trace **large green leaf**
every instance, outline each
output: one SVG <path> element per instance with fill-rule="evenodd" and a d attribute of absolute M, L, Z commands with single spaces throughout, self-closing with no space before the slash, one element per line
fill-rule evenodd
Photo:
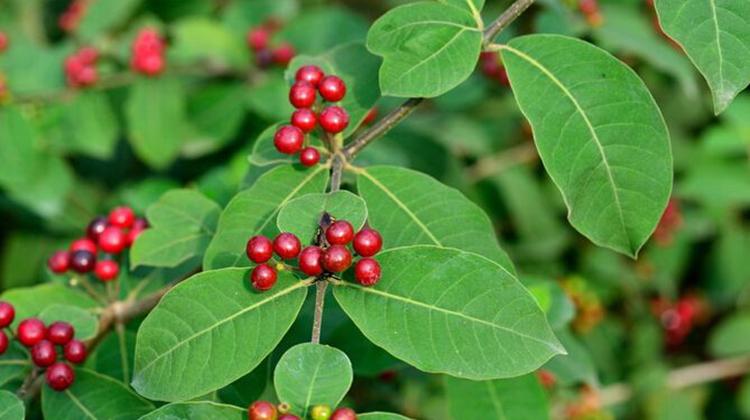
<path fill-rule="evenodd" d="M 240 128 L 246 113 L 245 100 L 247 86 L 239 82 L 218 82 L 200 86 L 198 90 L 191 92 L 188 98 L 187 111 L 189 119 L 195 130 L 194 137 L 189 139 L 182 147 L 182 154 L 187 157 L 201 156 L 214 151 L 222 147 L 228 142 L 232 140 Z"/>
<path fill-rule="evenodd" d="M 334 288 L 334 295 L 341 306 L 367 338 L 393 355 L 426 372 L 443 373 L 476 380 L 512 377 L 531 372 L 555 355 L 565 353 L 546 321 L 544 314 L 534 299 L 512 274 L 485 257 L 455 249 L 449 249 L 432 246 L 411 246 L 385 251 L 376 257 L 382 268 L 382 280 L 374 287 L 366 288 L 352 282 L 341 282 Z"/>
<path fill-rule="evenodd" d="M 128 419 L 137 418 L 154 409 L 153 404 L 137 395 L 126 385 L 109 377 L 87 369 L 76 369 L 73 385 L 64 391 L 60 392 L 53 390 L 45 384 L 42 390 L 42 409 L 45 419 L 55 420 L 102 419 Z"/>
<path fill-rule="evenodd" d="M 245 255 L 245 244 L 250 237 L 257 234 L 274 236 L 278 231 L 274 223 L 278 212 L 285 204 L 296 197 L 310 193 L 319 193 L 325 190 L 328 179 L 328 170 L 320 165 L 310 169 L 303 169 L 284 164 L 262 175 L 250 188 L 239 193 L 231 200 L 220 216 L 217 232 L 207 250 L 203 260 L 204 270 L 239 265 L 246 266 L 250 264 Z"/>
<path fill-rule="evenodd" d="M 168 420 L 181 419 L 204 420 L 243 420 L 247 418 L 247 411 L 239 407 L 207 401 L 193 401 L 189 402 L 174 403 L 163 406 L 156 410 L 141 417 L 140 420 Z"/>
<path fill-rule="evenodd" d="M 81 291 L 59 284 L 48 283 L 31 287 L 11 289 L 0 295 L 0 300 L 8 301 L 13 304 L 16 310 L 16 316 L 11 328 L 16 328 L 19 322 L 24 319 L 30 317 L 38 316 L 46 309 L 54 305 L 58 305 L 62 304 L 87 309 L 97 307 L 98 303 Z"/>
<path fill-rule="evenodd" d="M 8 391 L 0 390 L 0 420 L 23 420 L 25 417 L 25 407 L 23 402 L 14 394 Z"/>
<path fill-rule="evenodd" d="M 89 311 L 76 306 L 56 304 L 52 304 L 45 309 L 39 314 L 39 318 L 48 325 L 57 321 L 64 321 L 74 326 L 76 339 L 82 340 L 86 340 L 94 337 L 98 328 L 98 318 Z"/>
<path fill-rule="evenodd" d="M 484 212 L 457 190 L 446 186 L 425 174 L 407 169 L 384 166 L 377 166 L 364 169 L 357 175 L 357 190 L 367 203 L 369 222 L 372 227 L 380 231 L 384 239 L 384 249 L 394 248 L 407 245 L 426 244 L 457 248 L 477 253 L 491 259 L 510 271 L 514 270 L 511 261 L 498 244 L 491 222 Z"/>
<path fill-rule="evenodd" d="M 323 213 L 326 212 L 336 219 L 341 220 L 346 220 L 354 226 L 355 231 L 360 229 L 364 224 L 367 218 L 367 208 L 364 200 L 348 191 L 339 191 L 331 193 L 317 193 L 304 195 L 288 202 L 279 212 L 277 219 L 277 225 L 280 231 L 294 233 L 303 241 L 312 240 L 319 227 L 319 223 Z"/>
<path fill-rule="evenodd" d="M 346 354 L 332 347 L 318 344 L 304 343 L 290 348 L 280 359 L 274 372 L 274 384 L 279 400 L 291 405 L 292 411 L 305 417 L 312 406 L 322 404 L 335 408 L 341 401 L 350 387 L 353 379 L 352 366 Z"/>
<path fill-rule="evenodd" d="M 134 357 L 136 336 L 135 332 L 121 328 L 116 327 L 114 331 L 106 336 L 96 348 L 95 352 L 87 358 L 86 366 L 102 374 L 109 376 L 125 383 L 130 382 L 131 378 Z"/>
<path fill-rule="evenodd" d="M 41 170 L 42 160 L 35 148 L 38 135 L 28 118 L 22 113 L 20 108 L 14 107 L 3 107 L 0 111 L 0 158 L 3 163 L 3 169 L 0 173 L 0 184 L 10 189 L 25 185 L 29 178 L 35 177 L 37 172 Z"/>
<path fill-rule="evenodd" d="M 574 227 L 597 244 L 608 247 L 634 257 L 658 223 L 671 192 L 672 180 L 672 160 L 668 133 L 659 109 L 643 83 L 632 70 L 603 50 L 580 40 L 556 35 L 532 35 L 513 39 L 509 44 L 502 46 L 502 54 L 516 99 L 522 111 L 532 125 L 536 144 L 547 171 L 562 193 L 569 210 L 569 220 Z"/>
<path fill-rule="evenodd" d="M 165 295 L 160 302 L 144 321 L 139 329 L 137 338 L 133 387 L 142 395 L 155 400 L 178 401 L 198 397 L 230 383 L 252 370 L 274 349 L 297 316 L 307 293 L 306 284 L 299 281 L 289 272 L 280 272 L 276 286 L 268 292 L 255 292 L 248 280 L 249 270 L 245 268 L 227 268 L 218 270 L 202 272 L 181 283 Z"/>
<path fill-rule="evenodd" d="M 383 95 L 403 97 L 436 97 L 457 86 L 471 75 L 475 67 L 482 46 L 482 33 L 473 14 L 458 8 L 435 2 L 419 2 L 396 7 L 378 19 L 371 27 L 367 39 L 367 46 L 370 51 L 383 57 L 383 64 L 380 69 L 380 87 Z"/>
<path fill-rule="evenodd" d="M 738 93 L 746 88 L 750 82 L 750 6 L 747 1 L 724 0 L 656 0 L 655 5 L 663 31 L 680 44 L 707 81 L 712 90 L 715 112 L 720 113 L 727 107 Z"/>
<path fill-rule="evenodd" d="M 73 150 L 100 159 L 106 159 L 112 156 L 119 132 L 118 121 L 106 94 L 98 91 L 84 91 L 74 97 L 70 103 L 65 105 L 65 122 L 67 130 L 67 141 Z"/>
<path fill-rule="evenodd" d="M 460 420 L 468 418 L 517 419 L 536 419 L 540 420 L 549 418 L 549 409 L 546 395 L 536 375 L 530 374 L 516 378 L 487 381 L 473 381 L 449 377 L 445 377 L 446 391 L 449 403 L 451 418 L 455 420 Z"/>

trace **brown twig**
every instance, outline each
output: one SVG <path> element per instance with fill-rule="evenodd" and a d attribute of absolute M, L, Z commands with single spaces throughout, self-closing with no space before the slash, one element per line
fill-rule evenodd
<path fill-rule="evenodd" d="M 491 43 L 495 38 L 498 35 L 522 14 L 533 4 L 534 0 L 516 0 L 513 4 L 485 29 L 483 37 L 483 42 L 485 46 Z"/>
<path fill-rule="evenodd" d="M 320 344 L 320 339 L 322 323 L 322 317 L 324 308 L 325 298 L 328 283 L 325 281 L 316 281 L 316 298 L 314 316 L 311 339 L 311 343 L 316 344 Z"/>

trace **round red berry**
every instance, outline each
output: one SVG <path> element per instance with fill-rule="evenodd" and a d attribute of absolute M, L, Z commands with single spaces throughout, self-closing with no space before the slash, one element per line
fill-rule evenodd
<path fill-rule="evenodd" d="M 43 340 L 46 334 L 46 329 L 44 323 L 40 320 L 36 318 L 27 318 L 19 323 L 16 336 L 21 343 L 26 346 L 29 347 L 33 346 Z"/>
<path fill-rule="evenodd" d="M 333 273 L 337 273 L 345 271 L 351 264 L 352 260 L 352 255 L 346 247 L 342 245 L 333 245 L 325 251 L 322 260 L 322 264 L 325 269 L 326 270 Z"/>
<path fill-rule="evenodd" d="M 125 234 L 121 228 L 113 226 L 108 226 L 102 233 L 99 238 L 99 247 L 105 252 L 113 254 L 117 254 L 121 252 L 125 249 L 127 238 Z"/>
<path fill-rule="evenodd" d="M 301 419 L 297 416 L 292 414 L 287 414 L 289 413 L 285 414 L 284 414 L 279 417 L 278 420 L 299 420 Z"/>
<path fill-rule="evenodd" d="M 276 420 L 278 415 L 276 407 L 272 403 L 265 401 L 255 401 L 248 409 L 248 420 Z"/>
<path fill-rule="evenodd" d="M 4 354 L 6 351 L 9 345 L 9 340 L 7 335 L 4 331 L 0 330 L 0 355 Z"/>
<path fill-rule="evenodd" d="M 10 325 L 13 321 L 15 317 L 15 310 L 12 304 L 4 301 L 0 301 L 0 328 L 4 328 Z"/>
<path fill-rule="evenodd" d="M 84 250 L 80 250 L 72 253 L 70 257 L 70 268 L 76 272 L 81 274 L 90 272 L 94 269 L 96 261 L 96 254 Z"/>
<path fill-rule="evenodd" d="M 295 81 L 302 81 L 310 83 L 316 87 L 324 77 L 324 73 L 322 69 L 315 65 L 306 65 L 298 69 L 295 75 Z"/>
<path fill-rule="evenodd" d="M 112 260 L 101 260 L 96 263 L 94 271 L 97 278 L 102 281 L 105 282 L 115 279 L 119 273 L 119 265 L 116 261 Z"/>
<path fill-rule="evenodd" d="M 346 91 L 346 85 L 342 79 L 336 76 L 330 75 L 332 76 L 327 76 L 321 80 L 318 86 L 318 89 L 321 95 L 326 101 L 333 102 L 337 102 L 344 98 Z"/>
<path fill-rule="evenodd" d="M 332 414 L 329 420 L 356 420 L 357 418 L 355 411 L 350 408 L 341 407 L 335 410 Z"/>
<path fill-rule="evenodd" d="M 81 63 L 88 65 L 94 65 L 98 59 L 99 55 L 97 48 L 92 47 L 83 47 L 78 51 L 77 55 Z"/>
<path fill-rule="evenodd" d="M 60 345 L 64 345 L 73 339 L 75 332 L 74 328 L 70 323 L 58 321 L 51 324 L 47 329 L 46 336 L 48 340 L 54 344 Z"/>
<path fill-rule="evenodd" d="M 250 260 L 256 263 L 265 263 L 273 256 L 273 243 L 265 236 L 258 235 L 250 238 L 247 243 L 246 248 L 246 254 Z"/>
<path fill-rule="evenodd" d="M 309 108 L 313 106 L 316 100 L 316 89 L 311 83 L 305 82 L 295 82 L 290 89 L 289 96 L 290 103 L 296 108 Z"/>
<path fill-rule="evenodd" d="M 378 253 L 382 247 L 382 237 L 376 230 L 369 228 L 364 228 L 355 235 L 353 242 L 353 246 L 358 255 L 365 257 L 370 257 Z"/>
<path fill-rule="evenodd" d="M 314 111 L 308 108 L 300 108 L 293 112 L 291 119 L 291 124 L 303 131 L 305 134 L 311 131 L 317 126 L 317 117 Z"/>
<path fill-rule="evenodd" d="M 53 389 L 57 391 L 62 391 L 68 388 L 74 382 L 75 376 L 73 369 L 63 362 L 57 362 L 48 368 L 46 372 L 46 380 L 48 385 Z"/>
<path fill-rule="evenodd" d="M 343 220 L 339 220 L 330 225 L 326 230 L 325 235 L 329 244 L 334 245 L 345 245 L 352 241 L 354 234 L 354 227 L 347 221 Z"/>
<path fill-rule="evenodd" d="M 58 251 L 48 258 L 47 263 L 49 269 L 54 273 L 59 274 L 64 273 L 68 270 L 70 262 L 70 254 L 66 251 Z"/>
<path fill-rule="evenodd" d="M 128 207 L 122 206 L 116 208 L 111 211 L 108 217 L 109 224 L 123 229 L 127 229 L 132 227 L 135 220 L 135 215 L 132 209 Z"/>
<path fill-rule="evenodd" d="M 324 109 L 319 116 L 319 123 L 323 129 L 327 132 L 334 134 L 341 132 L 349 125 L 349 115 L 343 108 L 336 106 L 331 106 Z"/>
<path fill-rule="evenodd" d="M 255 51 L 263 50 L 267 48 L 270 34 L 266 29 L 261 27 L 262 28 L 254 28 L 248 31 L 247 36 L 247 43 L 249 47 Z"/>
<path fill-rule="evenodd" d="M 284 125 L 277 130 L 274 137 L 274 144 L 276 148 L 280 153 L 289 154 L 297 153 L 302 147 L 304 142 L 304 133 L 298 128 L 291 125 Z"/>
<path fill-rule="evenodd" d="M 35 364 L 40 367 L 47 367 L 51 365 L 55 362 L 57 358 L 57 354 L 53 343 L 47 340 L 42 340 L 36 344 L 32 347 L 31 352 L 32 359 Z"/>
<path fill-rule="evenodd" d="M 69 248 L 69 252 L 73 253 L 77 251 L 86 251 L 95 254 L 97 251 L 97 246 L 95 242 L 90 239 L 86 238 L 82 238 L 72 242 Z"/>
<path fill-rule="evenodd" d="M 317 276 L 323 273 L 322 259 L 324 252 L 319 246 L 309 246 L 302 250 L 298 258 L 299 269 L 304 273 L 310 276 Z"/>
<path fill-rule="evenodd" d="M 282 259 L 286 260 L 295 258 L 300 253 L 301 247 L 301 242 L 294 234 L 286 232 L 280 234 L 274 239 L 273 246 L 274 252 Z"/>
<path fill-rule="evenodd" d="M 252 285 L 256 290 L 261 291 L 265 291 L 271 289 L 276 282 L 277 278 L 277 274 L 275 270 L 267 264 L 259 264 L 252 270 L 251 275 L 251 281 Z"/>
<path fill-rule="evenodd" d="M 64 355 L 65 359 L 72 363 L 79 364 L 83 363 L 85 360 L 87 355 L 87 351 L 86 347 L 84 343 L 78 340 L 73 339 L 67 343 L 64 347 Z"/>
<path fill-rule="evenodd" d="M 272 51 L 274 64 L 275 63 L 279 65 L 284 66 L 288 65 L 290 61 L 294 58 L 296 52 L 294 48 L 291 44 L 287 43 L 282 43 L 276 48 Z"/>
<path fill-rule="evenodd" d="M 94 241 L 98 241 L 98 239 L 101 234 L 106 228 L 108 224 L 107 218 L 102 216 L 98 216 L 90 222 L 87 228 L 87 236 L 90 240 Z"/>
<path fill-rule="evenodd" d="M 320 153 L 316 148 L 312 147 L 305 147 L 301 152 L 299 158 L 301 164 L 306 167 L 310 167 L 316 165 L 320 160 Z"/>
<path fill-rule="evenodd" d="M 357 282 L 364 286 L 372 286 L 378 282 L 381 276 L 381 267 L 377 261 L 366 256 L 358 261 L 355 266 L 355 278 Z"/>

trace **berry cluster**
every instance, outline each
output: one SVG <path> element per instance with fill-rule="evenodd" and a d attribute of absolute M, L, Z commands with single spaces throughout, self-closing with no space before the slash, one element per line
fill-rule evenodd
<path fill-rule="evenodd" d="M 0 53 L 2 53 L 6 51 L 9 45 L 9 39 L 6 33 L 0 31 Z"/>
<path fill-rule="evenodd" d="M 280 29 L 281 25 L 279 21 L 274 19 L 270 19 L 258 27 L 250 29 L 245 37 L 249 48 L 253 50 L 255 54 L 256 65 L 261 68 L 267 68 L 274 64 L 285 68 L 296 54 L 294 47 L 289 42 L 282 42 L 275 46 L 271 46 L 271 38 L 274 33 Z"/>
<path fill-rule="evenodd" d="M 159 74 L 164 70 L 166 61 L 164 56 L 165 50 L 165 43 L 157 31 L 151 28 L 145 28 L 138 33 L 132 45 L 131 67 L 133 71 L 149 76 L 155 76 Z"/>
<path fill-rule="evenodd" d="M 665 339 L 667 346 L 673 348 L 682 344 L 694 327 L 697 322 L 704 321 L 707 317 L 708 309 L 705 301 L 698 296 L 688 295 L 679 299 L 675 302 L 671 302 L 663 298 L 654 299 L 651 303 L 651 308 L 652 312 L 659 320 L 665 332 Z"/>
<path fill-rule="evenodd" d="M 289 412 L 289 405 L 282 403 L 277 406 L 267 401 L 256 401 L 249 406 L 248 411 L 248 420 L 301 420 L 300 417 Z M 328 405 L 315 405 L 310 410 L 310 420 L 356 420 L 357 416 L 354 410 L 345 407 L 337 408 L 334 412 Z"/>
<path fill-rule="evenodd" d="M 303 249 L 300 240 L 292 233 L 281 233 L 273 241 L 262 235 L 252 236 L 246 244 L 246 254 L 251 261 L 257 264 L 251 273 L 250 280 L 255 290 L 264 291 L 273 287 L 277 279 L 277 274 L 274 268 L 267 263 L 275 254 L 282 260 L 298 259 L 298 269 L 306 275 L 318 277 L 326 273 L 331 274 L 344 272 L 351 266 L 353 258 L 346 244 L 352 243 L 355 252 L 362 257 L 355 264 L 355 279 L 364 286 L 371 286 L 377 283 L 381 275 L 381 269 L 379 263 L 371 257 L 378 253 L 382 247 L 382 238 L 376 230 L 366 227 L 355 234 L 353 227 L 348 221 L 340 220 L 332 223 L 325 229 L 323 246 L 311 245 Z"/>
<path fill-rule="evenodd" d="M 75 377 L 73 369 L 64 361 L 58 361 L 58 354 L 69 363 L 80 364 L 86 360 L 87 350 L 85 344 L 81 341 L 74 339 L 75 333 L 74 327 L 67 322 L 57 321 L 47 326 L 40 320 L 36 318 L 28 318 L 21 321 L 18 326 L 15 337 L 22 345 L 29 349 L 33 363 L 40 368 L 46 368 L 46 381 L 52 389 L 59 391 L 67 389 L 73 382 Z M 2 329 L 10 326 L 15 317 L 15 308 L 9 303 L 0 301 L 0 354 L 4 353 L 10 344 L 7 334 Z"/>
<path fill-rule="evenodd" d="M 499 54 L 496 52 L 491 52 L 489 51 L 480 53 L 480 58 L 479 65 L 482 72 L 488 79 L 496 81 L 503 86 L 510 86 L 506 70 L 500 60 Z"/>
<path fill-rule="evenodd" d="M 120 253 L 132 245 L 139 234 L 149 226 L 145 219 L 136 217 L 132 209 L 128 207 L 117 207 L 110 212 L 108 217 L 100 216 L 93 219 L 88 226 L 85 237 L 73 241 L 67 251 L 57 251 L 48 259 L 47 263 L 50 270 L 58 275 L 64 273 L 71 269 L 77 273 L 84 274 L 93 271 L 96 277 L 103 282 L 115 279 L 119 273 L 119 264 L 111 257 Z M 100 250 L 107 258 L 102 259 L 96 256 Z"/>
<path fill-rule="evenodd" d="M 98 79 L 98 75 L 96 65 L 99 55 L 97 50 L 92 47 L 84 47 L 79 50 L 67 58 L 64 63 L 64 69 L 68 85 L 72 87 L 86 87 L 95 84 Z"/>
<path fill-rule="evenodd" d="M 75 31 L 84 15 L 88 5 L 91 0 L 73 0 L 68 7 L 58 19 L 58 27 L 65 32 L 70 33 Z"/>
<path fill-rule="evenodd" d="M 584 16 L 589 25 L 595 27 L 599 27 L 604 23 L 604 19 L 599 8 L 598 0 L 579 0 L 579 9 Z"/>

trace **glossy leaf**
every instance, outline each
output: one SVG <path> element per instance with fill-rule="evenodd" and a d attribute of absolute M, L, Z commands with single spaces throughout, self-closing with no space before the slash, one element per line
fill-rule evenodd
<path fill-rule="evenodd" d="M 81 340 L 86 340 L 91 338 L 96 334 L 98 327 L 98 318 L 89 311 L 76 306 L 63 305 L 59 304 L 54 304 L 44 309 L 38 316 L 47 326 L 56 321 L 63 321 L 72 325 L 75 330 L 75 338 Z"/>
<path fill-rule="evenodd" d="M 185 419 L 197 419 L 236 420 L 243 420 L 247 418 L 247 410 L 235 406 L 207 401 L 191 401 L 168 404 L 156 410 L 141 417 L 140 420 L 162 420 Z"/>
<path fill-rule="evenodd" d="M 452 420 L 459 420 L 468 418 L 517 419 L 544 419 L 549 418 L 549 406 L 545 392 L 535 374 L 530 374 L 516 378 L 487 381 L 473 381 L 449 377 L 445 377 L 446 392 Z"/>
<path fill-rule="evenodd" d="M 25 407 L 23 402 L 14 394 L 8 391 L 0 390 L 0 420 L 23 420 L 25 417 Z"/>
<path fill-rule="evenodd" d="M 306 296 L 306 284 L 299 281 L 289 272 L 280 272 L 278 282 L 271 291 L 259 292 L 254 290 L 247 279 L 250 270 L 244 268 L 228 268 L 200 273 L 181 283 L 166 294 L 140 326 L 137 337 L 133 386 L 143 396 L 154 400 L 177 401 L 198 397 L 230 383 L 252 370 L 275 348 L 296 317 Z"/>
<path fill-rule="evenodd" d="M 595 243 L 634 257 L 654 229 L 661 216 L 671 192 L 672 176 L 672 160 L 668 133 L 659 109 L 643 83 L 631 69 L 604 51 L 583 41 L 556 35 L 532 35 L 513 39 L 509 44 L 502 47 L 502 54 L 516 99 L 532 127 L 537 148 L 547 171 L 561 192 L 569 210 L 568 218 L 573 226 Z"/>
<path fill-rule="evenodd" d="M 347 191 L 339 191 L 331 193 L 321 193 L 309 194 L 296 198 L 285 205 L 278 213 L 277 224 L 280 231 L 294 233 L 306 244 L 312 239 L 319 228 L 319 223 L 322 215 L 325 211 L 336 219 L 349 221 L 357 231 L 363 226 L 367 218 L 367 208 L 365 202 L 359 197 Z"/>
<path fill-rule="evenodd" d="M 16 316 L 11 328 L 15 329 L 21 320 L 29 317 L 38 316 L 46 309 L 54 305 L 64 304 L 81 308 L 86 309 L 97 307 L 98 303 L 81 291 L 59 284 L 48 283 L 31 287 L 11 289 L 0 295 L 0 300 L 8 301 L 14 305 L 16 312 Z"/>
<path fill-rule="evenodd" d="M 350 282 L 342 282 L 333 290 L 337 301 L 366 337 L 398 358 L 423 371 L 479 380 L 518 376 L 536 369 L 556 354 L 563 354 L 564 350 L 551 331 L 543 313 L 534 299 L 512 274 L 497 264 L 477 254 L 432 246 L 411 246 L 385 251 L 376 257 L 382 268 L 382 280 L 374 287 L 366 288 Z"/>

